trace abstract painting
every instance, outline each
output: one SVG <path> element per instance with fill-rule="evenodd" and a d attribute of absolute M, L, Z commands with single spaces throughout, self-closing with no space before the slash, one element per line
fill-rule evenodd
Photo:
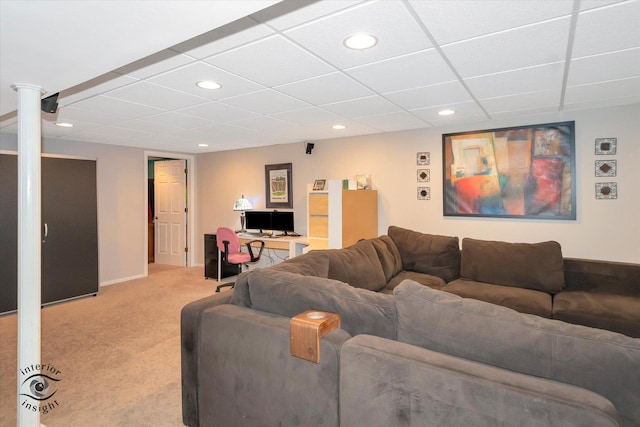
<path fill-rule="evenodd" d="M 574 143 L 575 127 L 573 121 L 448 134 L 443 134 L 443 172 L 444 216 L 470 216 L 576 220 L 575 203 L 575 160 Z"/>

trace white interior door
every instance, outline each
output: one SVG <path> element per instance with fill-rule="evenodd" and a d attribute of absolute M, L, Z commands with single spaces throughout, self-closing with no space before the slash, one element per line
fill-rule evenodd
<path fill-rule="evenodd" d="M 155 224 L 155 263 L 172 265 L 185 266 L 187 257 L 186 248 L 186 171 L 186 160 L 181 160 L 154 161 Z"/>

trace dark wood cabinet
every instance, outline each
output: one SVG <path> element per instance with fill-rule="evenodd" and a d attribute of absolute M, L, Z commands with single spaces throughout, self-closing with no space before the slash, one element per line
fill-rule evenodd
<path fill-rule="evenodd" d="M 43 157 L 41 161 L 42 192 L 41 196 L 42 212 L 42 222 L 41 285 L 41 302 L 44 304 L 97 293 L 98 287 L 97 195 L 96 184 L 96 162 L 92 160 L 82 160 L 63 158 Z M 17 200 L 17 159 L 16 155 L 2 154 L 0 160 L 0 256 L 0 312 L 14 311 L 17 307 Z"/>
<path fill-rule="evenodd" d="M 204 234 L 204 252 L 205 274 L 205 278 L 217 279 L 216 280 L 240 274 L 240 265 L 229 265 L 221 262 L 221 277 L 218 276 L 218 253 L 216 235 L 214 234 Z"/>

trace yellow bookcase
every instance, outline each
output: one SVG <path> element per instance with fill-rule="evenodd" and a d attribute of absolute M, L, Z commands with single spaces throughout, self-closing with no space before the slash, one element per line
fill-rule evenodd
<path fill-rule="evenodd" d="M 308 186 L 307 209 L 308 215 L 307 228 L 307 236 L 309 244 L 309 249 L 331 249 L 347 247 L 355 243 L 359 240 L 378 236 L 378 203 L 376 190 L 343 190 L 341 180 L 329 180 L 324 191 L 313 191 L 311 185 Z"/>

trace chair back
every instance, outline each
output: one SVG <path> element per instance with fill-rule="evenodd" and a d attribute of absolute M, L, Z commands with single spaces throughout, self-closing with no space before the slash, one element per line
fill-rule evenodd
<path fill-rule="evenodd" d="M 238 253 L 240 250 L 240 242 L 238 237 L 235 232 L 231 229 L 226 227 L 221 227 L 217 229 L 216 237 L 217 245 L 220 251 L 224 253 L 225 251 L 225 247 L 222 241 L 229 241 L 228 249 L 230 254 Z"/>

